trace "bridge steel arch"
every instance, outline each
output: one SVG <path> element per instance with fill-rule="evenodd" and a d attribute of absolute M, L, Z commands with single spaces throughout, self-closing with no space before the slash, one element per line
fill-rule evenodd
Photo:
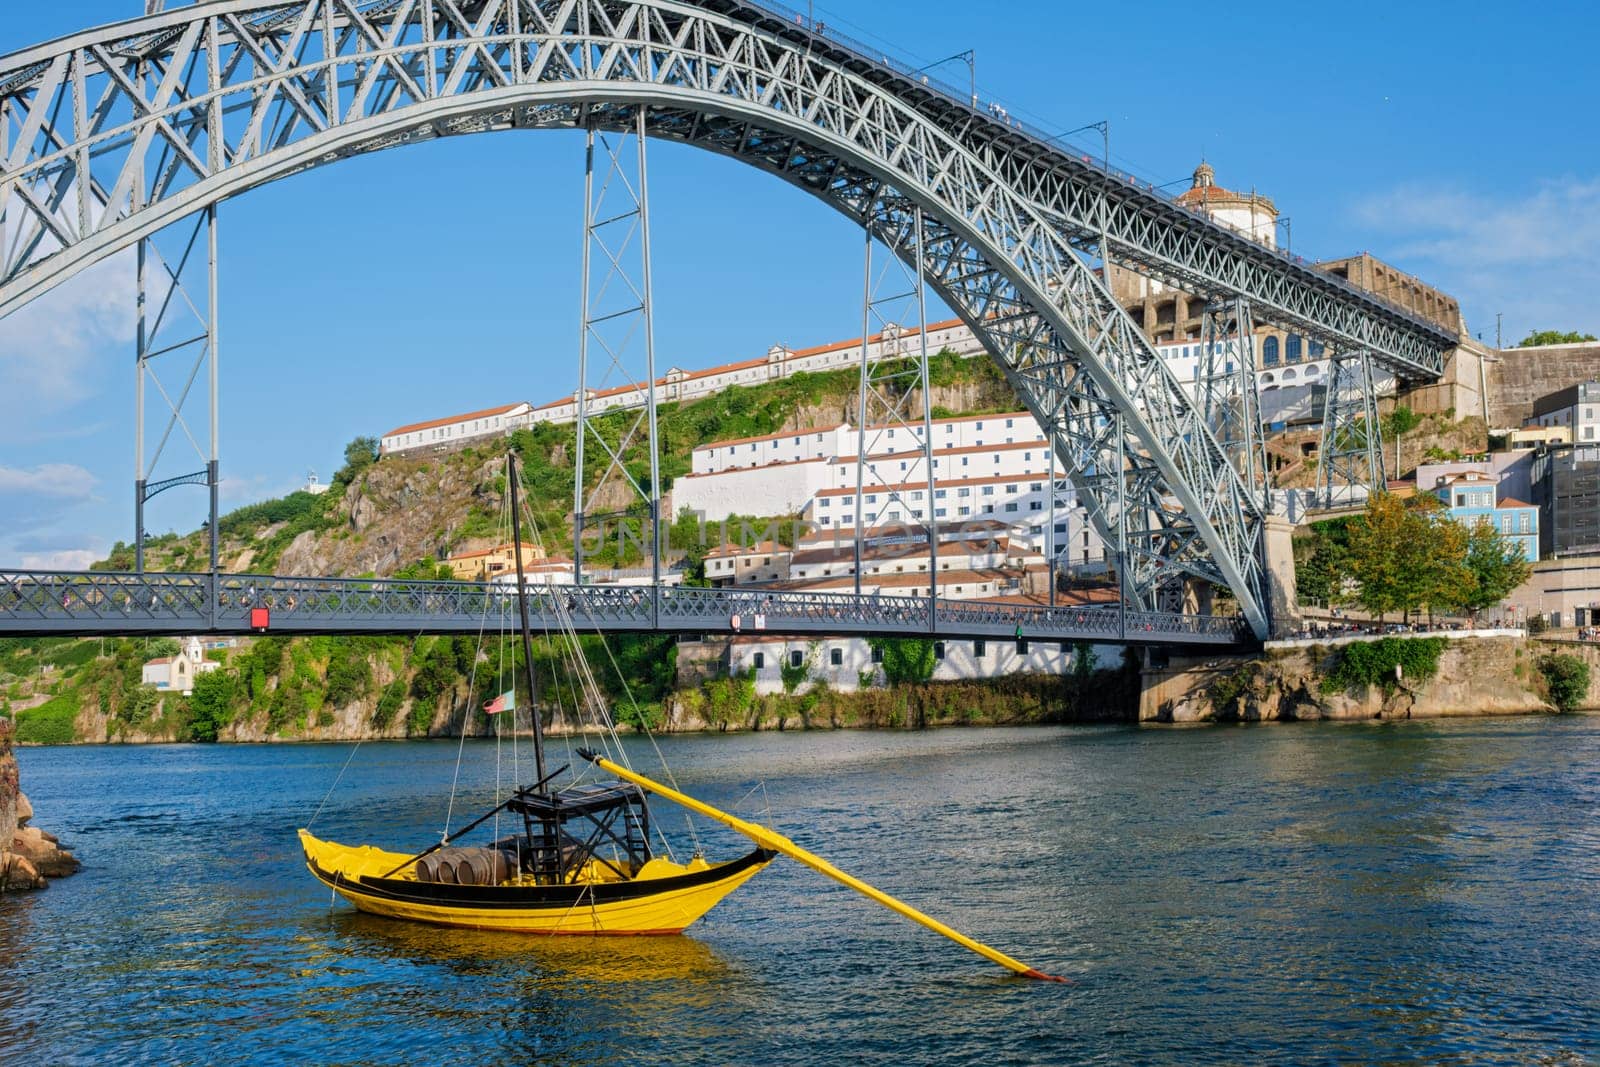
<path fill-rule="evenodd" d="M 1127 596 L 1137 610 L 1178 610 L 1188 578 L 1228 587 L 1257 638 L 1268 634 L 1262 510 L 1183 389 L 1074 245 L 1074 235 L 1001 173 L 978 115 L 966 126 L 937 121 L 882 67 L 830 44 L 766 9 L 728 0 L 212 0 L 204 4 L 94 29 L 0 59 L 0 316 L 92 264 L 187 215 L 299 170 L 406 143 L 483 130 L 629 126 L 642 110 L 649 134 L 708 148 L 775 174 L 847 214 L 905 258 L 920 247 L 928 281 L 974 330 L 1047 432 L 1102 538 L 1118 552 Z"/>

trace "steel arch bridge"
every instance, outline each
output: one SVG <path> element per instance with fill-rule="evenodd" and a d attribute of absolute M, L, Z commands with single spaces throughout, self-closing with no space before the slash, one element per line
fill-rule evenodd
<path fill-rule="evenodd" d="M 1342 349 L 1361 349 L 1409 380 L 1435 378 L 1453 338 L 1426 322 L 1188 212 L 880 58 L 819 32 L 802 16 L 735 0 L 213 0 L 80 33 L 0 58 L 0 315 L 168 225 L 277 178 L 355 155 L 458 133 L 535 128 L 630 129 L 699 146 L 773 173 L 844 213 L 909 262 L 976 333 L 1048 434 L 1100 536 L 1117 551 L 1133 611 L 1175 610 L 1192 580 L 1229 588 L 1256 637 L 1269 631 L 1261 494 L 1244 483 L 1210 425 L 1097 275 L 1091 253 L 1213 296 L 1250 299 L 1259 318 L 1289 324 Z"/>

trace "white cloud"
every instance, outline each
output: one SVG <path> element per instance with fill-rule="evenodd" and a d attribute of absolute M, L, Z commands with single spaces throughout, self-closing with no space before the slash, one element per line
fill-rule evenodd
<path fill-rule="evenodd" d="M 13 399 L 16 412 L 44 414 L 61 410 L 94 394 L 105 384 L 106 376 L 95 368 L 109 348 L 131 348 L 135 335 L 135 281 L 132 254 L 124 251 L 73 276 L 0 321 L 0 394 Z M 129 384 L 132 379 L 132 359 L 127 360 Z"/>
<path fill-rule="evenodd" d="M 103 558 L 106 553 L 89 549 L 61 549 L 48 552 L 22 554 L 18 569 L 54 571 L 56 570 L 79 571 L 87 570 L 91 564 Z"/>
<path fill-rule="evenodd" d="M 0 466 L 0 493 L 36 495 L 69 500 L 82 500 L 90 497 L 96 484 L 96 479 L 88 470 L 75 464 L 49 463 L 29 469 Z"/>
<path fill-rule="evenodd" d="M 1462 300 L 1470 329 L 1490 335 L 1495 313 L 1505 312 L 1507 343 L 1536 328 L 1600 332 L 1600 303 L 1594 295 L 1600 287 L 1600 178 L 1546 180 L 1524 195 L 1494 197 L 1460 188 L 1408 185 L 1356 205 L 1357 220 L 1388 238 L 1385 256 Z"/>

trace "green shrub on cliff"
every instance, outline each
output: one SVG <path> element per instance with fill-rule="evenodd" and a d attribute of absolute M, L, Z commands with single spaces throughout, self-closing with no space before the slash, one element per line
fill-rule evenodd
<path fill-rule="evenodd" d="M 1439 658 L 1447 643 L 1445 637 L 1425 638 L 1383 638 L 1376 641 L 1351 643 L 1339 649 L 1334 664 L 1320 684 L 1324 692 L 1339 692 L 1366 686 L 1381 686 L 1386 691 L 1393 691 L 1399 684 L 1426 681 L 1437 673 Z M 1396 678 L 1396 666 L 1401 670 L 1401 679 Z"/>
<path fill-rule="evenodd" d="M 403 678 L 396 678 L 385 687 L 378 701 L 372 716 L 373 725 L 379 730 L 386 730 L 403 704 L 406 693 L 406 684 Z"/>
<path fill-rule="evenodd" d="M 55 698 L 39 706 L 16 713 L 16 739 L 21 742 L 37 744 L 69 744 L 76 740 L 74 722 L 77 710 L 76 700 L 64 696 Z"/>
<path fill-rule="evenodd" d="M 237 678 L 223 668 L 199 675 L 195 680 L 190 703 L 190 716 L 187 735 L 189 741 L 212 742 L 217 740 L 221 728 L 232 722 L 233 712 L 232 707 L 237 688 Z"/>
<path fill-rule="evenodd" d="M 1567 713 L 1578 709 L 1587 697 L 1590 681 L 1590 669 L 1587 661 L 1575 655 L 1562 653 L 1545 656 L 1539 662 L 1539 667 L 1549 693 L 1551 702 L 1560 712 Z"/>

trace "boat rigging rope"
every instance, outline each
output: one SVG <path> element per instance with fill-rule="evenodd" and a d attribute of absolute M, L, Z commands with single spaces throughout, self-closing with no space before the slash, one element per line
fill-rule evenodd
<path fill-rule="evenodd" d="M 313 815 L 306 825 L 308 830 L 315 825 L 317 819 L 348 768 L 356 753 L 363 743 L 357 739 L 340 771 L 317 807 Z"/>
<path fill-rule="evenodd" d="M 447 842 L 449 837 L 449 827 L 453 814 L 468 727 L 471 719 L 472 706 L 476 696 L 476 677 L 478 662 L 478 652 L 482 646 L 490 604 L 494 598 L 487 595 L 483 596 L 478 635 L 469 677 L 467 701 L 459 731 L 458 748 L 445 820 L 441 833 L 441 843 Z M 499 804 L 499 781 L 498 732 L 497 728 L 497 751 L 495 803 Z M 495 831 L 498 836 L 498 815 L 496 815 Z"/>

